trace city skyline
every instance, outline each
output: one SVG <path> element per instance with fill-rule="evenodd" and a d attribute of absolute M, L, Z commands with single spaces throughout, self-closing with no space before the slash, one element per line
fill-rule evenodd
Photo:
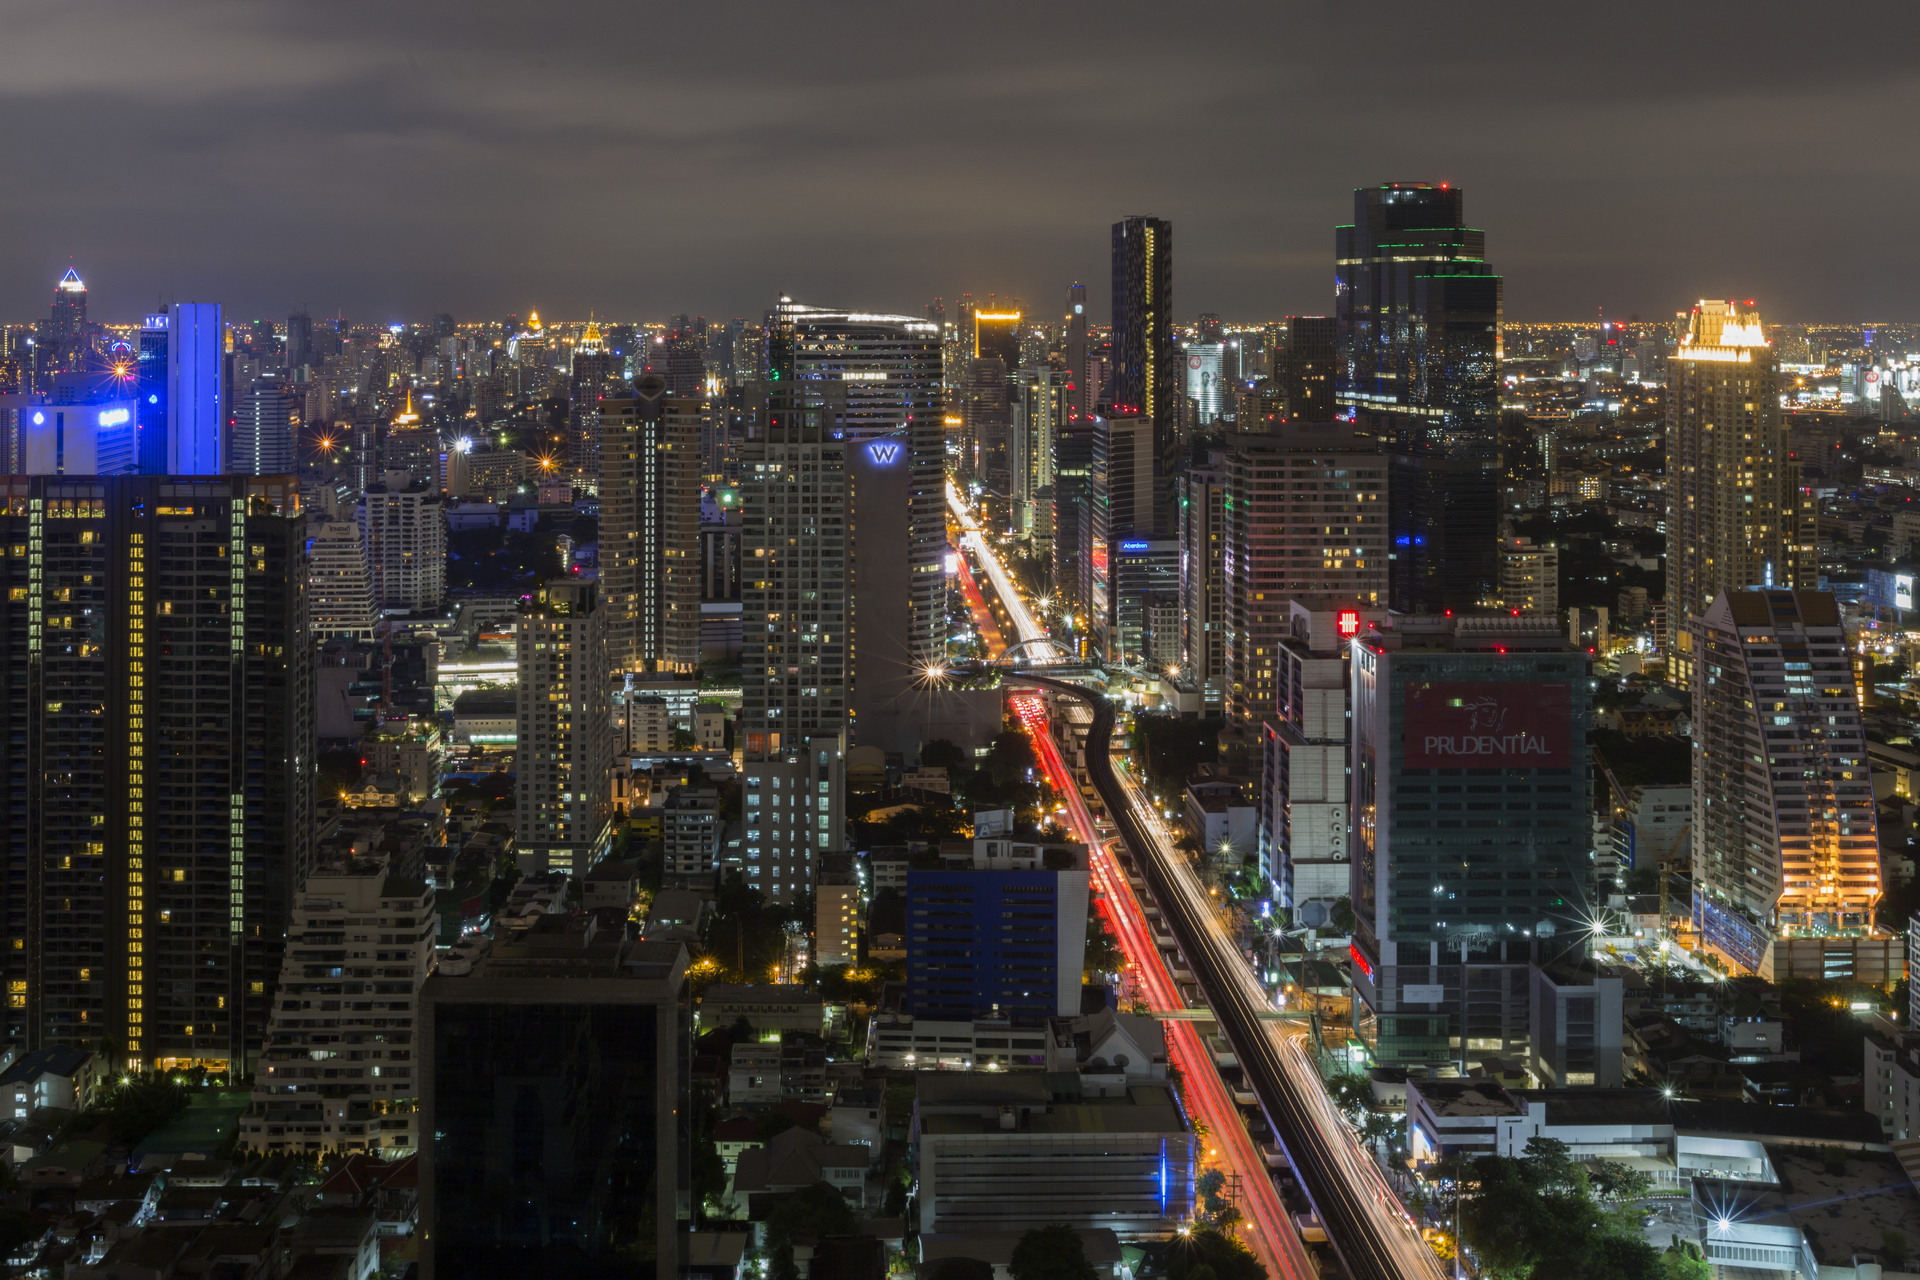
<path fill-rule="evenodd" d="M 1490 5 L 1476 25 L 1412 10 L 1383 22 L 1331 5 L 1227 9 L 1171 27 L 1127 8 L 1097 27 L 1047 12 L 1019 12 L 1020 41 L 988 45 L 992 7 L 963 33 L 910 13 L 882 25 L 765 8 L 718 15 L 619 11 L 590 16 L 602 39 L 508 10 L 474 23 L 430 4 L 362 13 L 253 11 L 192 2 L 154 13 L 116 4 L 22 16 L 0 64 L 18 110 L 61 118 L 61 130 L 15 131 L 0 151 L 33 199 L 8 202 L 13 257 L 0 272 L 0 312 L 27 315 L 70 260 L 98 282 L 98 314 L 135 320 L 156 299 L 220 298 L 235 316 L 346 312 L 376 318 L 542 311 L 753 314 L 772 293 L 909 311 L 966 283 L 1049 303 L 1074 279 L 1090 282 L 1093 314 L 1108 314 L 1100 222 L 1146 212 L 1182 227 L 1180 313 L 1258 316 L 1331 310 L 1327 249 L 1352 188 L 1387 181 L 1446 180 L 1469 190 L 1475 224 L 1497 235 L 1512 318 L 1663 316 L 1697 296 L 1756 294 L 1782 320 L 1897 319 L 1920 266 L 1892 220 L 1915 176 L 1867 130 L 1831 124 L 1897 116 L 1908 81 L 1863 76 L 1843 42 L 1806 40 L 1793 10 L 1747 5 L 1733 23 L 1707 10 L 1628 10 L 1583 27 L 1522 5 Z M 1109 67 L 1151 29 L 1155 71 L 1125 96 L 1109 93 Z M 1341 50 L 1365 52 L 1365 94 L 1356 94 Z M 1320 122 L 1297 109 L 1350 94 Z M 1868 209 L 1839 195 L 1866 184 L 1880 197 Z M 1905 15 L 1888 6 L 1875 29 L 1895 31 Z M 1151 167 L 1126 162 L 1138 148 L 1168 159 Z M 766 191 L 782 190 L 780 218 L 766 216 Z M 1651 45 L 1636 14 L 1668 34 Z M 1032 184 L 1036 164 L 1064 180 Z"/>

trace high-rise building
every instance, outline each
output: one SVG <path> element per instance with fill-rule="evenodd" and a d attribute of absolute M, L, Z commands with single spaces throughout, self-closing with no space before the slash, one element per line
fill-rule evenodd
<path fill-rule="evenodd" d="M 1374 439 L 1344 424 L 1283 423 L 1268 434 L 1232 436 L 1227 462 L 1222 572 L 1226 625 L 1222 673 L 1223 700 L 1229 719 L 1250 733 L 1278 707 L 1277 666 L 1279 645 L 1290 631 L 1289 599 L 1298 596 L 1327 596 L 1371 608 L 1383 604 L 1387 585 L 1386 460 Z"/>
<path fill-rule="evenodd" d="M 238 392 L 230 439 L 229 473 L 253 475 L 287 474 L 293 470 L 295 462 L 294 410 L 284 380 L 277 375 L 252 378 L 243 391 Z"/>
<path fill-rule="evenodd" d="M 1124 543 L 1136 554 L 1149 553 L 1155 532 L 1156 502 L 1155 429 L 1152 421 L 1142 415 L 1094 417 L 1088 500 L 1081 538 L 1084 557 L 1079 568 L 1080 597 L 1084 602 L 1093 652 L 1103 660 L 1124 661 L 1124 655 L 1139 653 L 1142 635 L 1121 636 L 1121 612 L 1137 613 L 1139 598 L 1127 599 L 1117 586 L 1116 556 Z"/>
<path fill-rule="evenodd" d="M 1181 355 L 1173 338 L 1172 283 L 1173 232 L 1169 221 L 1145 216 L 1130 216 L 1112 226 L 1112 363 L 1110 399 L 1112 417 L 1138 417 L 1150 422 L 1153 434 L 1155 520 L 1170 534 L 1174 523 L 1169 506 L 1171 479 L 1180 453 L 1176 427 L 1181 416 L 1182 381 L 1179 375 Z"/>
<path fill-rule="evenodd" d="M 1083 418 L 1091 413 L 1097 398 L 1097 390 L 1089 383 L 1089 318 L 1086 312 L 1086 286 L 1077 282 L 1070 286 L 1066 322 L 1065 355 L 1067 363 L 1067 384 L 1070 414 Z"/>
<path fill-rule="evenodd" d="M 422 880 L 396 873 L 385 856 L 316 868 L 294 898 L 280 979 L 248 1109 L 240 1120 L 240 1146 L 247 1150 L 292 1154 L 361 1151 L 395 1157 L 415 1151 L 422 1062 L 414 1034 L 418 995 L 433 965 L 438 926 L 432 892 Z M 372 998 L 340 1000 L 343 980 Z M 323 965 L 314 961 L 320 952 L 346 950 Z"/>
<path fill-rule="evenodd" d="M 223 381 L 225 334 L 219 303 L 180 303 L 169 307 L 166 330 L 166 474 L 171 476 L 220 475 L 227 471 L 227 423 Z"/>
<path fill-rule="evenodd" d="M 1183 395 L 1187 398 L 1191 424 L 1195 429 L 1204 430 L 1224 416 L 1236 411 L 1231 386 L 1223 381 L 1224 344 L 1219 342 L 1198 342 L 1185 345 L 1182 352 L 1185 371 Z"/>
<path fill-rule="evenodd" d="M 592 928 L 592 918 L 547 915 L 517 944 L 495 944 L 491 955 L 464 965 L 442 965 L 422 989 L 420 1040 L 425 1056 L 420 1158 L 420 1263 L 422 1280 L 459 1280 L 544 1274 L 647 1278 L 676 1275 L 691 1156 L 691 1021 L 686 948 L 678 942 L 632 941 Z"/>
<path fill-rule="evenodd" d="M 56 285 L 49 320 L 38 327 L 40 334 L 35 353 L 37 370 L 36 389 L 43 389 L 51 375 L 55 372 L 86 369 L 92 351 L 93 329 L 89 323 L 87 311 L 88 293 L 87 287 L 75 269 L 69 268 Z"/>
<path fill-rule="evenodd" d="M 1022 314 L 1017 308 L 1005 310 L 974 310 L 973 358 L 977 360 L 998 359 L 1007 377 L 1011 377 L 1021 366 Z"/>
<path fill-rule="evenodd" d="M 961 438 L 959 468 L 962 479 L 981 485 L 989 515 L 1009 515 L 1009 493 L 1011 486 L 1009 443 L 1012 421 L 1012 407 L 1009 368 L 998 356 L 971 360 L 960 390 L 957 406 Z"/>
<path fill-rule="evenodd" d="M 1534 543 L 1531 538 L 1513 537 L 1502 540 L 1500 548 L 1500 599 L 1503 607 L 1524 615 L 1559 616 L 1559 549 L 1557 545 Z"/>
<path fill-rule="evenodd" d="M 171 378 L 169 351 L 170 314 L 166 312 L 145 315 L 138 341 L 135 381 L 136 416 L 138 426 L 137 463 L 140 474 L 165 474 L 168 464 L 169 436 L 169 386 Z"/>
<path fill-rule="evenodd" d="M 312 632 L 317 641 L 342 636 L 363 640 L 373 640 L 377 614 L 370 567 L 363 533 L 356 522 L 327 520 L 314 527 L 308 549 Z"/>
<path fill-rule="evenodd" d="M 1698 616 L 1723 592 L 1748 587 L 1812 587 L 1816 566 L 1799 528 L 1798 467 L 1790 458 L 1774 353 L 1752 304 L 1703 299 L 1688 315 L 1683 339 L 1668 362 L 1666 427 L 1668 464 L 1669 608 Z"/>
<path fill-rule="evenodd" d="M 1095 426 L 1093 419 L 1084 417 L 1064 422 L 1054 436 L 1052 519 L 1052 590 L 1070 610 L 1086 608 L 1081 573 L 1088 554 L 1083 538 L 1091 523 L 1092 478 Z"/>
<path fill-rule="evenodd" d="M 1335 597 L 1294 598 L 1288 602 L 1290 628 L 1278 646 L 1277 705 L 1261 726 L 1262 775 L 1257 800 L 1259 873 L 1297 923 L 1319 927 L 1328 921 L 1338 900 L 1350 894 L 1350 803 L 1348 768 L 1351 747 L 1350 680 L 1351 641 L 1364 627 L 1376 627 L 1386 618 L 1385 609 Z"/>
<path fill-rule="evenodd" d="M 316 354 L 313 342 L 313 330 L 311 316 L 304 312 L 289 315 L 286 326 L 285 365 L 290 371 L 316 364 Z"/>
<path fill-rule="evenodd" d="M 0 605 L 9 675 L 0 708 L 0 767 L 11 811 L 0 869 L 0 966 L 9 990 L 7 1038 L 28 1047 L 109 1045 L 118 1070 L 200 1065 L 236 1076 L 248 1072 L 260 1049 L 294 891 L 308 872 L 313 840 L 315 657 L 308 624 L 305 516 L 290 478 L 13 477 L 0 492 L 7 589 Z"/>
<path fill-rule="evenodd" d="M 1205 463 L 1191 466 L 1181 479 L 1181 500 L 1179 505 L 1181 657 L 1185 678 L 1200 695 L 1203 715 L 1219 715 L 1223 708 L 1223 679 L 1225 667 L 1226 601 L 1224 572 L 1229 468 L 1227 453 L 1212 449 Z"/>
<path fill-rule="evenodd" d="M 600 578 L 601 608 L 607 613 L 608 661 L 613 672 L 690 672 L 698 668 L 700 611 L 699 551 L 700 513 L 699 440 L 704 404 L 699 398 L 668 395 L 666 379 L 650 372 L 637 379 L 630 395 L 599 400 L 601 488 Z"/>
<path fill-rule="evenodd" d="M 1389 511 L 1392 551 L 1391 604 L 1397 611 L 1418 613 L 1475 606 L 1492 599 L 1497 579 L 1499 365 L 1501 356 L 1502 281 L 1485 261 L 1485 232 L 1464 226 L 1462 190 L 1446 184 L 1396 183 L 1354 191 L 1355 223 L 1336 228 L 1336 408 L 1366 415 L 1388 442 L 1395 459 Z"/>
<path fill-rule="evenodd" d="M 446 599 L 446 530 L 444 498 L 431 474 L 419 478 L 399 471 L 387 472 L 384 482 L 367 486 L 360 510 L 373 577 L 377 605 L 382 611 L 407 612 L 439 609 Z"/>
<path fill-rule="evenodd" d="M 548 868 L 583 876 L 606 852 L 611 842 L 613 746 L 607 635 L 608 611 L 600 602 L 594 582 L 555 578 L 522 605 L 516 629 L 517 693 L 515 836 L 517 852 Z"/>
<path fill-rule="evenodd" d="M 1053 458 L 1053 436 L 1067 416 L 1068 395 L 1065 377 L 1056 368 L 1040 365 L 1022 369 L 1013 391 L 1008 452 L 1010 523 L 1017 537 L 1050 536 L 1051 522 L 1050 500 L 1044 518 L 1038 512 L 1041 493 L 1051 493 Z"/>
<path fill-rule="evenodd" d="M 704 320 L 690 320 L 686 315 L 678 315 L 666 333 L 656 334 L 647 348 L 645 371 L 662 376 L 670 396 L 684 398 L 702 398 L 705 394 L 706 376 L 704 330 Z"/>
<path fill-rule="evenodd" d="M 1881 888 L 1876 816 L 1865 738 L 1845 630 L 1832 594 L 1806 590 L 1719 589 L 1711 605 L 1688 622 L 1700 678 L 1693 681 L 1692 862 L 1695 922 L 1708 944 L 1745 970 L 1773 977 L 1775 939 L 1864 936 L 1871 933 Z M 1676 361 L 1675 378 L 1692 378 Z"/>
<path fill-rule="evenodd" d="M 1294 421 L 1323 422 L 1332 420 L 1335 415 L 1334 393 L 1337 346 L 1336 339 L 1337 323 L 1334 317 L 1290 316 L 1285 321 L 1285 346 L 1273 359 L 1274 376 L 1281 392 L 1284 416 Z"/>
<path fill-rule="evenodd" d="M 850 492 L 845 421 L 846 380 L 801 379 L 796 358 L 797 326 L 784 298 L 769 335 L 769 403 L 764 423 L 749 423 L 742 449 L 743 786 L 745 815 L 740 868 L 749 885 L 782 902 L 810 892 L 820 852 L 840 850 L 844 840 L 842 793 L 852 660 Z"/>
<path fill-rule="evenodd" d="M 1352 900 L 1356 1025 L 1381 1064 L 1441 1063 L 1481 1053 L 1521 1056 L 1530 1050 L 1529 965 L 1551 961 L 1591 935 L 1583 892 L 1591 877 L 1590 747 L 1591 687 L 1585 656 L 1574 651 L 1554 618 L 1400 618 L 1392 630 L 1361 632 L 1352 653 Z"/>
<path fill-rule="evenodd" d="M 886 438 L 905 448 L 904 454 L 889 454 L 909 467 L 907 547 L 909 623 L 912 665 L 924 666 L 945 656 L 945 452 L 940 332 L 936 325 L 915 318 L 803 306 L 787 301 L 780 310 L 790 335 L 791 378 L 814 386 L 819 397 L 834 404 L 846 441 L 871 441 Z"/>

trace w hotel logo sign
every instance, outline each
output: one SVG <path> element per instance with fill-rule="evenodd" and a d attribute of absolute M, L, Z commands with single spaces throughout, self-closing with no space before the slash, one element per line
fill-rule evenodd
<path fill-rule="evenodd" d="M 874 464 L 882 466 L 893 465 L 899 458 L 903 448 L 897 440 L 877 440 L 869 443 L 867 447 L 870 458 Z"/>

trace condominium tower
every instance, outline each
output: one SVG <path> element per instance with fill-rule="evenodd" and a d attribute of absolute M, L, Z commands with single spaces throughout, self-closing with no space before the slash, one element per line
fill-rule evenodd
<path fill-rule="evenodd" d="M 7 1038 L 28 1047 L 108 1045 L 117 1071 L 199 1065 L 236 1076 L 249 1071 L 259 1052 L 294 892 L 307 874 L 313 839 L 315 700 L 303 513 L 290 477 L 120 477 L 13 477 L 0 492 L 6 592 L 0 603 L 8 676 L 0 708 L 0 765 L 11 813 L 0 862 L 0 965 L 8 988 Z"/>
<path fill-rule="evenodd" d="M 650 372 L 635 380 L 632 394 L 599 399 L 601 528 L 600 533 L 600 605 L 607 614 L 608 660 L 612 672 L 690 672 L 698 668 L 700 608 L 699 557 L 700 502 L 699 441 L 704 403 L 695 397 L 668 396 L 665 378 Z"/>

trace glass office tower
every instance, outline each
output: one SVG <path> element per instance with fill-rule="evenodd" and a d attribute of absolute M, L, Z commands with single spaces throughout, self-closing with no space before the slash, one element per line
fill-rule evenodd
<path fill-rule="evenodd" d="M 1336 407 L 1343 413 L 1368 418 L 1394 455 L 1389 518 L 1392 541 L 1391 608 L 1404 613 L 1472 607 L 1491 596 L 1497 579 L 1498 401 L 1503 281 L 1485 261 L 1485 232 L 1463 225 L 1463 192 L 1447 184 L 1395 183 L 1355 190 L 1355 223 L 1336 228 Z"/>

